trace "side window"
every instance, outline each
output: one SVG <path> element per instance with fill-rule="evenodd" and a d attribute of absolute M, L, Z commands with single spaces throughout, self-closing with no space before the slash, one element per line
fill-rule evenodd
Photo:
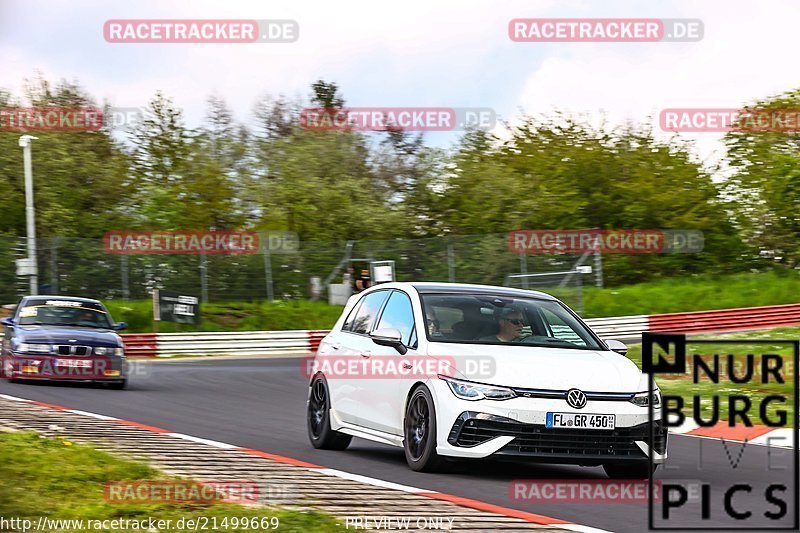
<path fill-rule="evenodd" d="M 411 301 L 407 295 L 399 291 L 393 291 L 389 300 L 381 316 L 377 329 L 384 328 L 391 328 L 399 330 L 404 344 L 408 346 L 412 345 L 412 334 L 414 330 L 414 321 Z"/>
<path fill-rule="evenodd" d="M 363 298 L 354 305 L 344 323 L 342 327 L 342 331 L 352 331 L 356 316 L 358 312 L 363 301 Z"/>
<path fill-rule="evenodd" d="M 369 333 L 369 329 L 375 317 L 380 310 L 389 292 L 385 290 L 372 293 L 364 297 L 356 314 L 353 323 L 351 331 L 354 333 L 363 334 Z"/>

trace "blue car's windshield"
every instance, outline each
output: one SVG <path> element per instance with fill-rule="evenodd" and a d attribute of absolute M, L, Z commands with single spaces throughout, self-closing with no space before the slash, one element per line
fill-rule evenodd
<path fill-rule="evenodd" d="M 106 310 L 100 304 L 70 300 L 45 299 L 29 299 L 19 310 L 17 318 L 20 325 L 40 325 L 84 327 L 108 329 L 112 328 L 112 322 Z"/>

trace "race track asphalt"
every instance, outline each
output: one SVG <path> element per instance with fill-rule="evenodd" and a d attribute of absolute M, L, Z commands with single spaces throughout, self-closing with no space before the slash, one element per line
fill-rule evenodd
<path fill-rule="evenodd" d="M 428 474 L 412 472 L 405 463 L 403 450 L 355 438 L 348 450 L 341 452 L 315 450 L 308 442 L 305 421 L 307 382 L 301 371 L 301 358 L 208 360 L 137 362 L 128 390 L 118 391 L 79 385 L 13 383 L 0 379 L 0 393 L 130 420 L 178 432 L 278 454 L 337 469 L 412 486 L 444 492 L 612 531 L 637 532 L 648 529 L 647 505 L 642 503 L 531 502 L 512 499 L 508 489 L 512 480 L 601 480 L 606 478 L 601 468 L 486 461 L 455 463 L 446 473 Z M 702 525 L 729 528 L 758 525 L 791 526 L 794 520 L 793 457 L 791 451 L 729 442 L 726 447 L 719 441 L 671 434 L 669 445 L 669 468 L 656 473 L 657 480 L 694 480 L 711 484 L 711 518 Z M 736 508 L 754 512 L 750 522 L 737 521 L 723 517 L 723 488 L 741 482 L 752 486 L 752 493 L 738 492 L 732 499 Z M 787 493 L 775 493 L 789 504 L 786 518 L 768 523 L 762 513 L 778 509 L 764 500 L 764 488 L 771 483 L 787 483 Z M 692 503 L 673 513 L 670 523 L 656 521 L 656 525 L 675 527 L 700 523 L 700 504 Z M 657 503 L 654 510 L 660 514 L 661 506 Z"/>

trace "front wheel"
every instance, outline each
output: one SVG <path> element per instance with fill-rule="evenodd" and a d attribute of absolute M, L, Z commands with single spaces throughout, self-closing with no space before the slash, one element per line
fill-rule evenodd
<path fill-rule="evenodd" d="M 343 450 L 347 448 L 352 440 L 351 436 L 332 430 L 330 424 L 330 397 L 325 377 L 319 376 L 312 381 L 308 402 L 307 413 L 307 425 L 309 438 L 313 446 L 318 449 Z"/>
<path fill-rule="evenodd" d="M 13 383 L 17 381 L 12 377 L 12 361 L 1 356 L 0 357 L 0 378 L 5 378 L 9 383 Z"/>
<path fill-rule="evenodd" d="M 633 461 L 631 462 L 625 462 L 605 463 L 603 467 L 608 477 L 612 479 L 633 479 L 635 480 L 648 479 L 650 474 L 655 472 L 657 465 L 652 465 L 652 471 L 648 461 Z"/>
<path fill-rule="evenodd" d="M 444 460 L 436 453 L 436 414 L 433 399 L 427 387 L 421 384 L 412 394 L 407 405 L 404 423 L 404 449 L 407 462 L 410 468 L 415 471 L 432 472 L 441 468 Z"/>
<path fill-rule="evenodd" d="M 127 379 L 123 379 L 123 380 L 115 382 L 110 383 L 106 386 L 111 389 L 114 390 L 122 390 L 126 388 L 127 386 Z"/>

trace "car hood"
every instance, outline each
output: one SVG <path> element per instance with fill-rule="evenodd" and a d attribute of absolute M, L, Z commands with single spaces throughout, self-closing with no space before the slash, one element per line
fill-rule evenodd
<path fill-rule="evenodd" d="M 566 349 L 543 347 L 521 346 L 476 345 L 449 343 L 431 343 L 428 348 L 428 354 L 446 362 L 455 361 L 457 370 L 451 375 L 472 381 L 510 387 L 565 390 L 572 388 L 596 392 L 641 392 L 643 376 L 637 366 L 627 358 L 615 352 L 596 350 Z"/>
<path fill-rule="evenodd" d="M 118 334 L 112 330 L 76 327 L 46 326 L 18 326 L 16 330 L 17 341 L 35 344 L 70 344 L 96 346 L 122 346 L 122 342 Z"/>

